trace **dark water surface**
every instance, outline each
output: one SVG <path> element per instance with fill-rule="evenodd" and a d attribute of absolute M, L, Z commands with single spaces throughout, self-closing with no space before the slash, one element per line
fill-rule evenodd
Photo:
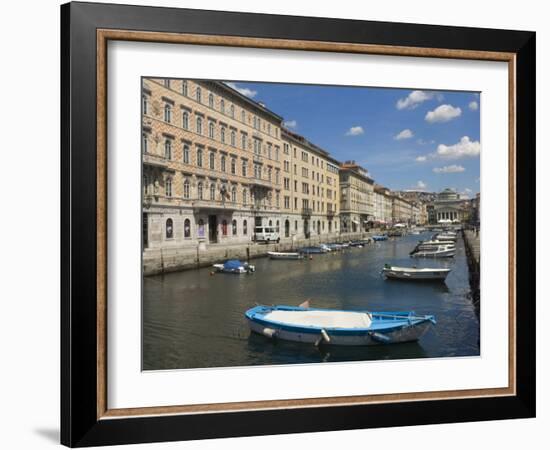
<path fill-rule="evenodd" d="M 418 236 L 412 235 L 341 252 L 313 256 L 313 260 L 293 261 L 273 261 L 266 258 L 253 260 L 257 271 L 250 275 L 211 274 L 208 268 L 143 278 L 143 370 L 149 370 L 282 364 L 479 355 L 479 322 L 470 298 L 467 263 L 462 238 L 457 243 L 457 255 L 450 259 L 409 258 L 409 253 L 418 239 L 427 239 L 429 234 Z M 364 347 L 323 347 L 319 349 L 311 345 L 281 341 L 275 342 L 262 336 L 250 333 L 243 312 L 257 304 L 278 304 L 297 305 L 310 298 L 312 307 L 382 311 L 414 311 L 419 314 L 434 314 L 438 322 L 418 342 Z M 385 263 L 394 265 L 426 267 L 452 267 L 445 283 L 423 283 L 384 280 L 379 273 Z"/>

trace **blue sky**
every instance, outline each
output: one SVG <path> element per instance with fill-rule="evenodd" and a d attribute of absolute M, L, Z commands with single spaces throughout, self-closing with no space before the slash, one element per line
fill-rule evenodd
<path fill-rule="evenodd" d="M 479 157 L 480 147 L 480 98 L 478 93 L 405 89 L 396 89 L 237 82 L 229 84 L 255 100 L 265 103 L 267 107 L 284 118 L 288 127 L 328 151 L 337 159 L 342 161 L 353 159 L 365 167 L 378 183 L 395 190 L 420 188 L 430 191 L 439 191 L 449 186 L 470 197 L 479 191 L 480 163 Z"/>

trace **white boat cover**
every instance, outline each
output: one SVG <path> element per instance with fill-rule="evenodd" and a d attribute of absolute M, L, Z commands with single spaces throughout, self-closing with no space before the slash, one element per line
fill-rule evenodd
<path fill-rule="evenodd" d="M 371 324 L 371 316 L 367 313 L 359 312 L 337 311 L 319 311 L 315 310 L 297 311 L 287 311 L 278 310 L 268 313 L 264 316 L 266 320 L 274 321 L 292 325 L 303 326 L 313 326 L 323 328 L 368 328 Z"/>

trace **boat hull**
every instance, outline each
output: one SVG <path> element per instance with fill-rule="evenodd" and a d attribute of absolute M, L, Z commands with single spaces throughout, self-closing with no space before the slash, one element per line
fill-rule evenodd
<path fill-rule="evenodd" d="M 390 269 L 383 269 L 383 273 L 388 279 L 392 279 L 414 281 L 444 281 L 448 275 L 449 271 L 426 271 L 418 272 L 398 271 Z"/>
<path fill-rule="evenodd" d="M 299 253 L 284 253 L 272 252 L 268 252 L 268 256 L 272 259 L 277 260 L 296 260 L 303 259 L 303 255 Z"/>
<path fill-rule="evenodd" d="M 411 257 L 422 257 L 441 258 L 454 257 L 455 255 L 455 249 L 451 249 L 442 251 L 435 252 L 423 251 L 419 251 L 412 254 Z"/>
<path fill-rule="evenodd" d="M 276 339 L 317 345 L 358 346 L 365 346 L 402 343 L 416 341 L 421 338 L 435 321 L 433 316 L 416 317 L 410 320 L 406 314 L 398 316 L 391 315 L 403 313 L 371 313 L 374 318 L 381 314 L 386 316 L 397 317 L 397 319 L 385 320 L 387 326 L 381 327 L 376 325 L 365 328 L 324 328 L 293 324 L 272 322 L 264 319 L 262 313 L 256 312 L 270 309 L 270 307 L 258 306 L 246 312 L 245 316 L 251 331 L 271 339 Z M 297 307 L 282 307 L 286 310 L 305 311 L 310 309 Z"/>

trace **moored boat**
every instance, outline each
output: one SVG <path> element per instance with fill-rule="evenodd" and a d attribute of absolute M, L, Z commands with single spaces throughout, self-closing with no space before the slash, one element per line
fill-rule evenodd
<path fill-rule="evenodd" d="M 303 343 L 354 346 L 398 343 L 416 341 L 426 332 L 431 325 L 435 325 L 436 321 L 433 315 L 417 315 L 413 312 L 385 312 L 353 311 L 287 306 L 283 305 L 267 306 L 259 305 L 244 312 L 251 331 L 268 337 Z"/>
<path fill-rule="evenodd" d="M 414 257 L 454 257 L 456 250 L 454 246 L 446 245 L 441 245 L 434 247 L 416 251 L 409 256 Z"/>
<path fill-rule="evenodd" d="M 255 272 L 255 266 L 251 265 L 246 262 L 242 262 L 239 260 L 233 259 L 235 260 L 228 260 L 221 264 L 214 264 L 213 266 L 218 272 L 234 274 L 240 274 L 251 273 Z"/>
<path fill-rule="evenodd" d="M 372 237 L 373 241 L 383 241 L 388 240 L 388 235 L 384 234 L 382 235 L 373 235 Z"/>
<path fill-rule="evenodd" d="M 298 252 L 305 254 L 322 254 L 327 253 L 327 249 L 320 246 L 318 247 L 313 246 L 309 247 L 304 247 L 299 249 Z"/>
<path fill-rule="evenodd" d="M 444 281 L 451 270 L 446 268 L 428 268 L 406 267 L 391 266 L 386 264 L 382 270 L 383 275 L 387 278 L 393 279 L 406 280 L 431 281 Z"/>
<path fill-rule="evenodd" d="M 277 252 L 269 251 L 267 253 L 270 258 L 270 259 L 283 260 L 294 260 L 303 259 L 303 254 L 296 252 Z"/>

